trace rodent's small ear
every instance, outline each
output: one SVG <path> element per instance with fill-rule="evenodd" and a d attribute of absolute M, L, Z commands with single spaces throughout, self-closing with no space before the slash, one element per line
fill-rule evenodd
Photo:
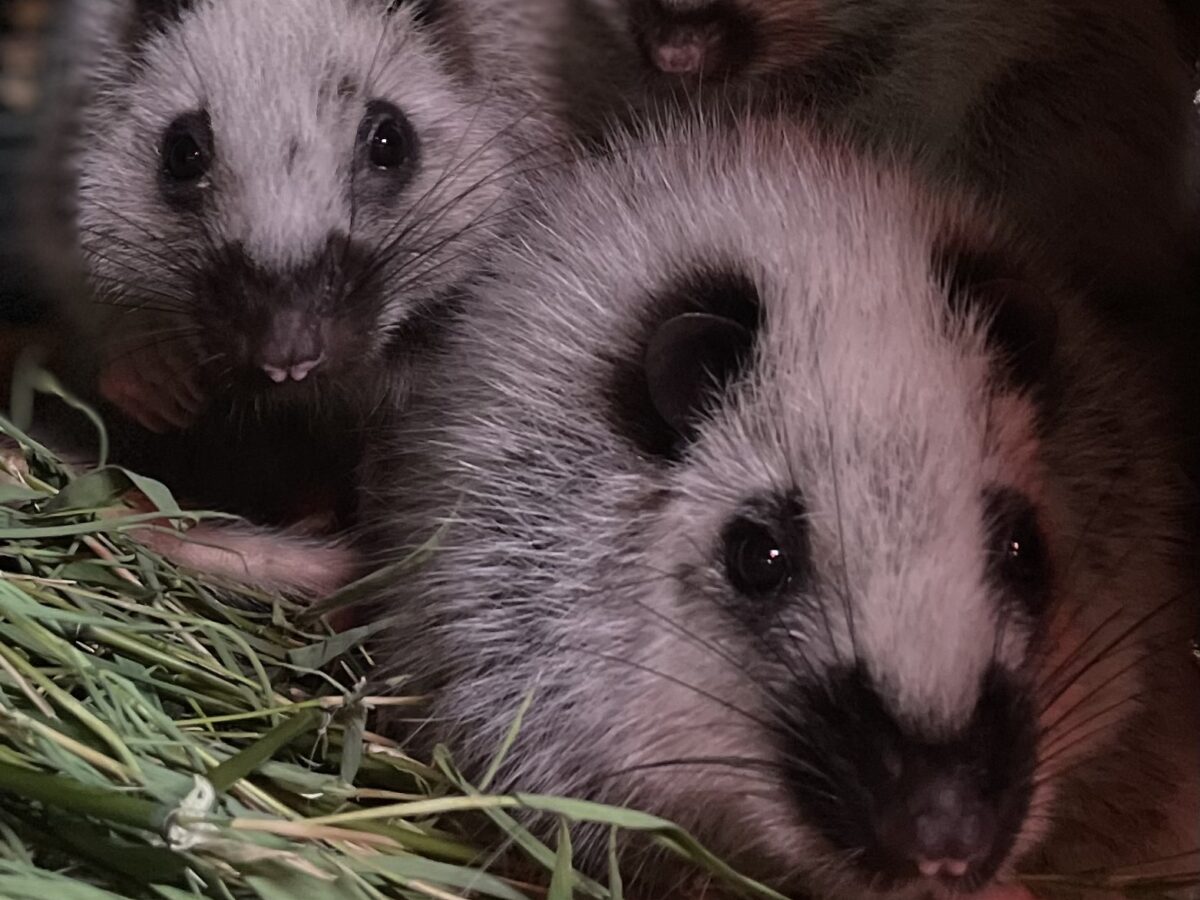
<path fill-rule="evenodd" d="M 705 313 L 687 313 L 668 320 L 652 335 L 644 356 L 644 374 L 654 409 L 670 427 L 685 439 L 693 437 L 698 421 L 713 398 L 736 374 L 753 348 L 754 336 L 750 330 L 732 319 Z"/>
<path fill-rule="evenodd" d="M 987 324 L 989 342 L 1001 358 L 1004 376 L 1021 389 L 1035 388 L 1045 382 L 1052 366 L 1058 340 L 1058 318 L 1052 299 L 1025 278 L 1003 258 L 985 254 L 945 250 L 936 255 L 935 263 L 942 276 L 952 315 L 962 315 L 973 309 Z"/>
<path fill-rule="evenodd" d="M 1022 388 L 1032 388 L 1044 383 L 1052 366 L 1058 337 L 1058 316 L 1050 299 L 1027 283 L 1013 279 L 996 279 L 973 287 L 972 292 L 977 301 L 985 305 L 990 315 L 988 337 L 1002 353 L 1007 374 Z"/>

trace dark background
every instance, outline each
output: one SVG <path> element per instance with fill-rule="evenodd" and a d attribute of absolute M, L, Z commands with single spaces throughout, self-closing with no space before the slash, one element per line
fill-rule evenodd
<path fill-rule="evenodd" d="M 34 293 L 30 271 L 17 251 L 16 228 L 17 189 L 26 155 L 30 150 L 34 127 L 34 114 L 39 109 L 41 74 L 46 26 L 50 16 L 51 0 L 0 0 L 0 323 L 28 324 L 39 319 L 40 306 Z"/>

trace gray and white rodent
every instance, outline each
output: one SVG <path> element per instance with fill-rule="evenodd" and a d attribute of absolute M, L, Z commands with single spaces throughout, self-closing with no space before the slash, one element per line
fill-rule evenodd
<path fill-rule="evenodd" d="M 986 205 L 928 192 L 913 179 L 776 121 L 743 120 L 731 131 L 682 126 L 551 179 L 524 217 L 524 230 L 472 296 L 414 404 L 368 452 L 369 509 L 383 559 L 435 542 L 426 563 L 378 593 L 374 614 L 399 616 L 376 650 L 382 672 L 429 698 L 428 720 L 413 732 L 401 721 L 380 724 L 421 748 L 446 743 L 469 779 L 485 773 L 525 700 L 532 700 L 492 790 L 568 795 L 640 808 L 680 823 L 714 851 L 782 892 L 825 898 L 926 900 L 1000 889 L 1021 872 L 1082 873 L 1171 859 L 1200 847 L 1200 679 L 1188 652 L 1185 625 L 1194 582 L 1183 560 L 1182 504 L 1167 418 L 1139 361 Z M 626 847 L 630 894 L 662 897 L 677 868 L 635 842 Z M 576 858 L 593 875 L 606 871 L 608 830 L 579 827 Z"/>
<path fill-rule="evenodd" d="M 566 104 L 545 99 L 556 84 L 547 20 L 534 29 L 524 20 L 540 8 L 559 10 L 556 0 L 515 3 L 486 0 L 273 0 L 253 3 L 210 0 L 70 0 L 65 6 L 59 81 L 30 195 L 30 232 L 63 321 L 73 329 L 57 363 L 70 370 L 72 386 L 103 406 L 118 462 L 163 480 L 192 503 L 250 515 L 262 522 L 286 522 L 333 507 L 342 521 L 351 516 L 357 447 L 377 408 L 404 404 L 415 364 L 428 352 L 504 229 L 520 171 L 544 163 L 572 133 Z M 45 426 L 65 444 L 92 447 L 91 424 L 61 409 Z"/>
<path fill-rule="evenodd" d="M 516 114 L 459 75 L 452 58 L 415 4 L 334 0 L 274 0 L 268 3 L 89 1 L 72 5 L 69 119 L 57 137 L 66 183 L 64 238 L 52 251 L 74 250 L 84 289 L 67 301 L 69 318 L 84 321 L 106 347 L 111 398 L 151 428 L 188 426 L 202 398 L 252 397 L 260 403 L 372 402 L 379 392 L 403 388 L 403 342 L 475 268 L 501 217 L 512 152 L 505 142 Z"/>
<path fill-rule="evenodd" d="M 191 506 L 246 514 L 261 524 L 319 522 L 318 530 L 352 522 L 357 456 L 376 409 L 404 402 L 414 371 L 499 235 L 515 197 L 511 187 L 524 157 L 552 139 L 553 120 L 528 104 L 521 37 L 488 32 L 497 46 L 477 48 L 452 10 L 467 4 L 336 0 L 280 0 L 229 3 L 212 0 L 70 0 L 64 3 L 58 69 L 28 196 L 30 245 L 68 333 L 54 362 L 75 391 L 99 406 L 108 423 L 114 461 L 164 481 Z M 91 423 L 56 404 L 45 403 L 36 431 L 64 452 L 86 458 L 95 448 Z M 514 55 L 499 84 L 480 82 L 466 54 L 496 52 L 502 37 Z M 268 534 L 251 532 L 237 542 L 249 563 L 271 557 Z M 344 571 L 342 563 L 297 573 L 295 588 L 326 581 L 324 569 Z M 299 559 L 310 555 L 306 536 L 297 534 Z M 285 558 L 293 546 L 285 540 L 274 555 Z"/>

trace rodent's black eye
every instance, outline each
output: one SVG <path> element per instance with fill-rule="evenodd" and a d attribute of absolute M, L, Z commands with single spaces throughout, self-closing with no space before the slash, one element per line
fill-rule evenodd
<path fill-rule="evenodd" d="M 360 140 L 365 143 L 366 158 L 372 167 L 382 172 L 394 173 L 407 171 L 415 159 L 417 151 L 416 134 L 411 124 L 401 111 L 393 105 L 384 101 L 375 100 L 368 104 L 367 113 L 360 130 Z"/>
<path fill-rule="evenodd" d="M 167 174 L 177 181 L 194 181 L 206 172 L 206 161 L 199 145 L 191 135 L 185 133 L 172 136 L 164 146 L 164 163 Z"/>
<path fill-rule="evenodd" d="M 1024 585 L 1040 584 L 1044 577 L 1046 568 L 1046 558 L 1041 536 L 1032 510 L 1026 510 L 1011 525 L 1009 529 L 1003 536 L 1000 551 L 1002 555 L 1002 566 L 1009 581 Z"/>
<path fill-rule="evenodd" d="M 371 139 L 370 158 L 372 164 L 381 169 L 394 169 L 400 167 L 408 159 L 408 152 L 406 136 L 395 120 L 388 118 L 377 123 Z"/>
<path fill-rule="evenodd" d="M 212 143 L 211 128 L 206 113 L 191 113 L 179 118 L 169 126 L 162 141 L 161 154 L 163 173 L 169 181 L 182 185 L 193 183 L 202 178 L 210 169 Z"/>
<path fill-rule="evenodd" d="M 724 553 L 727 578 L 737 591 L 751 597 L 764 597 L 777 594 L 787 587 L 792 578 L 791 562 L 782 544 L 766 526 L 744 519 L 738 519 L 726 529 L 724 536 Z"/>
<path fill-rule="evenodd" d="M 992 547 L 992 569 L 994 576 L 1003 588 L 1014 593 L 1031 612 L 1040 611 L 1045 604 L 1050 584 L 1050 561 L 1035 509 L 1027 500 L 1014 492 L 1005 490 L 993 493 L 988 499 Z"/>

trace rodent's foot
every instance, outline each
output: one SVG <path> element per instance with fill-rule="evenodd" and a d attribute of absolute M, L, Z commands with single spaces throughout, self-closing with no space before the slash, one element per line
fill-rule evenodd
<path fill-rule="evenodd" d="M 151 347 L 137 353 L 125 353 L 109 361 L 102 370 L 100 378 L 100 394 L 129 417 L 150 431 L 161 434 L 173 429 L 185 429 L 193 423 L 204 404 L 205 396 L 198 379 L 198 367 L 187 347 Z"/>

